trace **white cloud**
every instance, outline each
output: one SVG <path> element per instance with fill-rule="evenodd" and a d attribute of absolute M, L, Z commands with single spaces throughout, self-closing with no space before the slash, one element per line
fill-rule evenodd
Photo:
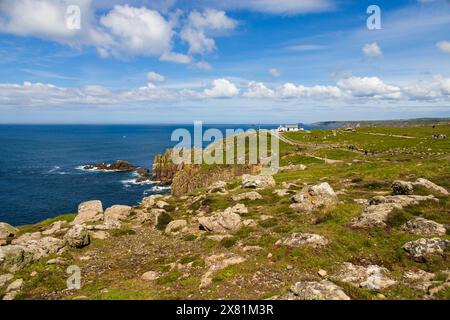
<path fill-rule="evenodd" d="M 272 75 L 274 77 L 280 77 L 281 75 L 281 73 L 275 68 L 270 68 L 272 69 L 268 69 L 270 70 L 268 71 L 270 75 Z"/>
<path fill-rule="evenodd" d="M 163 82 L 165 81 L 165 77 L 162 75 L 152 71 L 147 73 L 147 79 L 151 82 Z"/>
<path fill-rule="evenodd" d="M 243 0 L 214 1 L 210 0 L 207 3 L 215 4 L 224 8 L 237 9 L 242 9 L 255 11 L 272 14 L 300 14 L 305 13 L 320 12 L 332 9 L 335 7 L 332 0 Z"/>
<path fill-rule="evenodd" d="M 365 55 L 370 58 L 378 58 L 383 56 L 382 51 L 378 44 L 375 42 L 373 43 L 367 44 L 363 46 L 362 50 Z"/>
<path fill-rule="evenodd" d="M 436 45 L 439 50 L 445 53 L 450 53 L 450 41 L 441 41 L 436 44 Z"/>
<path fill-rule="evenodd" d="M 384 101 L 392 101 L 405 103 L 410 102 L 445 103 L 450 102 L 450 79 L 438 75 L 430 79 L 405 85 L 395 85 L 387 84 L 377 77 L 358 77 L 354 76 L 337 81 L 337 86 L 326 85 L 319 85 L 307 86 L 299 84 L 287 83 L 275 88 L 260 82 L 250 81 L 242 94 L 238 87 L 231 81 L 223 78 L 214 80 L 209 88 L 201 84 L 190 85 L 186 83 L 171 84 L 170 86 L 160 87 L 151 82 L 144 86 L 127 89 L 111 89 L 97 85 L 69 88 L 61 87 L 51 84 L 25 82 L 21 84 L 12 84 L 8 83 L 0 84 L 0 107 L 27 107 L 104 106 L 129 106 L 140 105 L 145 106 L 152 102 L 157 102 L 161 105 L 213 99 L 234 98 L 236 102 L 242 99 L 258 99 L 263 103 L 301 103 L 313 105 L 318 102 L 335 103 L 357 103 L 363 105 L 368 105 L 375 100 L 378 105 Z M 148 80 L 154 80 L 159 77 L 151 75 Z"/>
<path fill-rule="evenodd" d="M 298 52 L 307 51 L 311 51 L 320 50 L 325 48 L 325 46 L 312 44 L 297 44 L 299 45 L 294 45 L 286 47 L 287 50 L 294 51 L 300 51 Z"/>
<path fill-rule="evenodd" d="M 338 87 L 332 86 L 325 86 L 315 85 L 317 86 L 308 87 L 301 85 L 297 86 L 291 83 L 286 83 L 278 89 L 278 96 L 281 98 L 306 98 L 304 97 L 313 98 L 336 98 L 341 96 L 341 91 Z"/>
<path fill-rule="evenodd" d="M 337 84 L 341 89 L 345 90 L 353 96 L 356 97 L 373 97 L 380 98 L 397 99 L 401 97 L 401 91 L 399 87 L 386 84 L 380 79 L 377 77 L 359 77 L 353 76 L 348 78 L 338 80 Z"/>
<path fill-rule="evenodd" d="M 275 92 L 271 89 L 267 88 L 263 83 L 259 82 L 252 81 L 248 84 L 248 88 L 247 90 L 244 94 L 243 93 L 244 97 L 253 98 L 271 98 L 275 97 Z"/>
<path fill-rule="evenodd" d="M 109 51 L 113 54 L 120 53 L 135 55 L 160 56 L 165 53 L 171 51 L 171 42 L 173 31 L 169 22 L 164 19 L 158 12 L 144 8 L 135 8 L 127 5 L 123 6 L 116 5 L 107 15 L 100 17 L 100 25 L 107 29 L 108 34 L 113 38 L 112 43 L 106 45 L 102 48 Z"/>
<path fill-rule="evenodd" d="M 211 70 L 212 68 L 212 67 L 208 62 L 204 61 L 200 61 L 196 63 L 195 62 L 195 67 L 199 69 L 207 70 Z"/>
<path fill-rule="evenodd" d="M 207 9 L 201 13 L 197 11 L 194 11 L 190 13 L 186 24 L 180 32 L 180 37 L 189 44 L 189 54 L 204 54 L 212 52 L 216 49 L 215 40 L 207 34 L 216 33 L 232 30 L 237 26 L 237 21 L 227 16 L 225 12 L 212 9 Z"/>
<path fill-rule="evenodd" d="M 236 85 L 229 81 L 225 79 L 217 79 L 212 82 L 212 88 L 210 89 L 205 89 L 203 93 L 204 96 L 210 98 L 230 98 L 238 95 L 239 94 L 239 90 L 236 86 Z"/>
<path fill-rule="evenodd" d="M 160 58 L 161 61 L 166 61 L 181 64 L 187 64 L 191 62 L 192 60 L 190 56 L 184 54 L 171 52 L 167 52 L 163 54 L 162 55 Z"/>

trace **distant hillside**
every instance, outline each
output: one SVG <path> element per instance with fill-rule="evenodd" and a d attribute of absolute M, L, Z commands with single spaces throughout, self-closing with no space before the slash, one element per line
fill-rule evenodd
<path fill-rule="evenodd" d="M 342 127 L 353 127 L 358 125 L 362 127 L 368 127 L 391 126 L 406 126 L 427 125 L 446 124 L 450 124 L 450 118 L 419 118 L 415 119 L 406 119 L 390 120 L 356 121 L 329 121 L 317 122 L 310 124 L 317 126 Z"/>

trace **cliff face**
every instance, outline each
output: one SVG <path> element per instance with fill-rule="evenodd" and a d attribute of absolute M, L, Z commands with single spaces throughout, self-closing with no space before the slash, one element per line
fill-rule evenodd
<path fill-rule="evenodd" d="M 166 183 L 170 183 L 172 186 L 172 195 L 179 196 L 191 192 L 195 189 L 205 187 L 213 183 L 221 180 L 226 181 L 233 179 L 244 174 L 257 174 L 261 169 L 261 165 L 227 165 L 203 166 L 191 164 L 183 164 L 177 165 L 172 162 L 171 154 L 171 150 L 167 150 L 164 154 L 155 156 L 152 169 L 152 180 L 160 181 Z"/>
<path fill-rule="evenodd" d="M 160 181 L 166 183 L 171 183 L 175 175 L 178 171 L 182 169 L 181 165 L 174 164 L 171 159 L 171 151 L 167 150 L 163 155 L 159 154 L 155 156 L 152 167 L 152 179 L 156 181 Z"/>
<path fill-rule="evenodd" d="M 172 195 L 179 196 L 191 192 L 196 189 L 208 186 L 218 181 L 228 181 L 245 174 L 256 174 L 261 170 L 261 166 L 257 165 L 224 165 L 201 168 L 197 165 L 185 165 L 183 169 L 177 172 L 172 181 Z"/>

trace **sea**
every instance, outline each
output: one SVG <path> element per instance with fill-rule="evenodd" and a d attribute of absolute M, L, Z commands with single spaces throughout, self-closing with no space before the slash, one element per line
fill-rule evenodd
<path fill-rule="evenodd" d="M 68 213 L 76 213 L 79 203 L 90 200 L 101 200 L 104 208 L 115 204 L 130 205 L 137 205 L 143 197 L 153 194 L 170 192 L 170 190 L 158 188 L 155 183 L 139 184 L 135 182 L 136 172 L 111 172 L 82 170 L 83 165 L 103 162 L 112 163 L 118 160 L 124 160 L 134 165 L 151 169 L 154 156 L 177 144 L 180 141 L 171 141 L 172 131 L 183 128 L 193 133 L 193 125 L 0 125 L 0 222 L 6 222 L 16 226 L 35 223 L 45 219 Z M 279 125 L 258 126 L 245 124 L 222 125 L 203 125 L 203 130 L 210 128 L 217 128 L 225 134 L 225 129 L 268 129 L 275 128 Z"/>

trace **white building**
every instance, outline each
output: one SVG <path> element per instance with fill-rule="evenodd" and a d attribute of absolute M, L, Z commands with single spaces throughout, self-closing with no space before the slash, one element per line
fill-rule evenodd
<path fill-rule="evenodd" d="M 303 130 L 303 128 L 299 128 L 298 125 L 299 124 L 288 125 L 282 126 L 281 124 L 277 130 L 279 132 L 293 132 L 301 130 Z"/>

